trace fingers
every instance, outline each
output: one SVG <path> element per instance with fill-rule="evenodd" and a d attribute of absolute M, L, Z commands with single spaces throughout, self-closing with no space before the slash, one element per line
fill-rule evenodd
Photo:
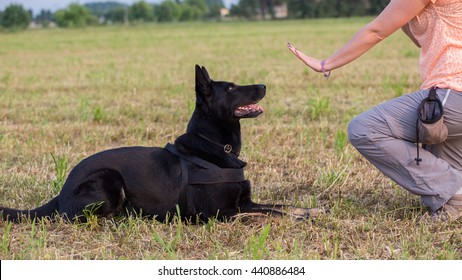
<path fill-rule="evenodd" d="M 320 61 L 317 59 L 310 57 L 306 55 L 302 52 L 289 43 L 288 42 L 287 46 L 290 51 L 299 59 L 306 65 L 312 69 L 317 72 L 320 72 L 321 70 Z"/>
<path fill-rule="evenodd" d="M 287 46 L 290 51 L 298 58 L 303 61 L 304 61 L 298 50 L 293 46 L 289 43 L 288 42 Z"/>
<path fill-rule="evenodd" d="M 308 62 L 307 61 L 307 56 L 302 52 L 298 50 L 293 46 L 289 43 L 288 42 L 287 46 L 290 51 L 299 59 L 307 65 L 309 66 Z"/>

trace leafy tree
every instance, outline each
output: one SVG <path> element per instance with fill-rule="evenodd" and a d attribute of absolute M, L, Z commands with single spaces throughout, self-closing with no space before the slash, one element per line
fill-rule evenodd
<path fill-rule="evenodd" d="M 232 15 L 242 17 L 249 19 L 254 19 L 257 17 L 259 9 L 259 0 L 240 0 L 238 5 L 233 5 L 230 11 Z"/>
<path fill-rule="evenodd" d="M 28 27 L 31 21 L 31 14 L 20 5 L 16 4 L 11 4 L 13 5 L 8 6 L 2 14 L 0 18 L 1 22 L 0 21 L 1 26 L 6 27 L 4 28 L 19 29 L 24 29 Z"/>
<path fill-rule="evenodd" d="M 348 1 L 350 2 L 347 12 L 347 14 L 341 16 L 349 16 L 347 17 L 354 16 L 363 16 L 368 14 L 367 7 L 368 0 L 352 0 Z"/>
<path fill-rule="evenodd" d="M 288 12 L 289 17 L 294 18 L 313 18 L 317 16 L 316 11 L 317 0 L 288 0 L 287 4 Z"/>
<path fill-rule="evenodd" d="M 362 16 L 368 14 L 368 6 L 370 7 L 373 3 L 368 0 L 287 0 L 289 17 L 294 18 L 310 18 L 333 17 L 339 17 Z"/>
<path fill-rule="evenodd" d="M 155 13 L 157 21 L 162 22 L 168 22 L 173 21 L 178 19 L 181 13 L 181 9 L 180 4 L 174 2 L 170 0 L 167 0 L 156 6 L 155 11 Z"/>
<path fill-rule="evenodd" d="M 128 7 L 118 7 L 108 11 L 105 15 L 106 22 L 107 21 L 119 23 L 128 23 Z"/>
<path fill-rule="evenodd" d="M 92 16 L 89 10 L 83 6 L 74 3 L 69 5 L 67 9 L 58 10 L 55 14 L 55 20 L 57 25 L 61 27 L 83 27 L 88 25 L 92 25 L 97 23 L 96 17 Z"/>
<path fill-rule="evenodd" d="M 182 21 L 186 21 L 197 20 L 204 17 L 208 10 L 205 0 L 185 0 L 185 1 L 179 4 L 180 10 L 179 20 Z"/>
<path fill-rule="evenodd" d="M 378 14 L 388 5 L 389 1 L 390 0 L 369 0 L 370 6 L 369 10 L 369 14 L 374 15 Z"/>
<path fill-rule="evenodd" d="M 154 14 L 153 7 L 149 4 L 144 1 L 140 1 L 135 3 L 129 8 L 129 17 L 131 21 L 137 21 L 146 22 L 153 21 L 154 19 Z"/>
<path fill-rule="evenodd" d="M 195 7 L 203 13 L 204 13 L 208 10 L 205 0 L 186 0 L 182 3 L 189 5 L 193 7 Z"/>
<path fill-rule="evenodd" d="M 265 19 L 269 14 L 273 19 L 275 16 L 274 9 L 276 5 L 281 5 L 288 0 L 240 0 L 238 5 L 233 5 L 230 10 L 231 15 L 252 19 L 258 18 Z"/>
<path fill-rule="evenodd" d="M 339 6 L 337 2 L 337 0 L 321 0 L 318 5 L 317 8 L 317 16 L 322 18 L 327 17 L 338 17 L 338 12 Z"/>
<path fill-rule="evenodd" d="M 95 2 L 85 4 L 83 5 L 88 9 L 89 9 L 92 14 L 98 17 L 106 17 L 107 14 L 112 11 L 121 8 L 123 8 L 128 7 L 124 4 L 122 4 L 118 2 L 114 1 L 96 2 L 100 0 L 95 0 Z"/>
<path fill-rule="evenodd" d="M 200 19 L 203 15 L 204 13 L 199 7 L 188 4 L 182 3 L 184 4 L 180 4 L 179 7 L 180 12 L 179 19 L 181 21 L 189 21 L 196 20 Z"/>
<path fill-rule="evenodd" d="M 208 8 L 208 11 L 206 15 L 205 16 L 209 18 L 219 18 L 221 15 L 219 10 L 225 7 L 223 1 L 221 0 L 205 0 L 205 2 Z"/>
<path fill-rule="evenodd" d="M 49 24 L 53 19 L 53 13 L 49 10 L 41 10 L 39 14 L 36 16 L 35 17 L 35 21 L 45 27 L 47 27 Z"/>

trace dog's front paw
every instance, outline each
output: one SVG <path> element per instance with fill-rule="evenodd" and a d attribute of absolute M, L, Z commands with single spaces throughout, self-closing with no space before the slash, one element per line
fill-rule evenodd
<path fill-rule="evenodd" d="M 304 208 L 290 207 L 287 212 L 289 215 L 297 219 L 303 220 L 316 218 L 322 215 L 331 213 L 329 212 L 331 211 L 321 208 Z"/>

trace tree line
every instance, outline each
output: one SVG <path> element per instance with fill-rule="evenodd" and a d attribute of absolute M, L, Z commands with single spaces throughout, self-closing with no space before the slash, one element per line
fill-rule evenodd
<path fill-rule="evenodd" d="M 263 19 L 288 18 L 298 19 L 332 17 L 348 17 L 355 16 L 376 15 L 388 4 L 389 0 L 241 0 L 229 9 L 229 13 L 223 14 L 221 10 L 225 8 L 223 0 L 165 0 L 158 4 L 152 4 L 142 0 L 131 5 L 127 5 L 116 2 L 98 2 L 82 5 L 75 3 L 70 4 L 67 8 L 53 12 L 49 10 L 42 10 L 35 16 L 31 10 L 24 9 L 22 5 L 14 4 L 7 7 L 4 11 L 0 11 L 0 26 L 9 29 L 20 29 L 27 28 L 32 21 L 45 27 L 52 23 L 60 27 L 82 27 L 90 25 L 114 24 L 133 24 L 149 22 L 165 22 L 222 19 L 225 15 L 229 18 L 240 18 L 252 20 Z M 285 12 L 277 14 L 278 9 Z"/>

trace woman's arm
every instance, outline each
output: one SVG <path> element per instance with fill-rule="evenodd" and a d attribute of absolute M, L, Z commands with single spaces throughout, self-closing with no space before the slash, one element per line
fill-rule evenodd
<path fill-rule="evenodd" d="M 374 46 L 403 26 L 420 13 L 431 0 L 391 0 L 384 10 L 371 22 L 362 28 L 341 48 L 331 56 L 324 60 L 324 70 L 329 71 L 343 66 L 349 63 L 359 57 Z M 321 72 L 321 60 L 310 57 L 299 51 L 288 43 L 288 49 L 308 66 L 317 72 Z"/>

